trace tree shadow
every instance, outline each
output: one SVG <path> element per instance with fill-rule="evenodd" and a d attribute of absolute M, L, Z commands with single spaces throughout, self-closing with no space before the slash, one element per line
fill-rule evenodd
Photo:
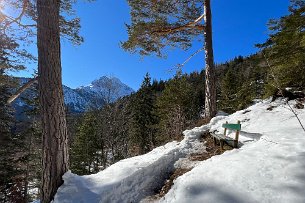
<path fill-rule="evenodd" d="M 246 199 L 241 197 L 239 193 L 239 195 L 235 194 L 233 190 L 229 192 L 222 189 L 221 188 L 220 186 L 214 185 L 208 184 L 210 185 L 204 184 L 193 184 L 188 187 L 188 193 L 185 195 L 192 198 L 192 203 L 210 202 L 217 203 L 245 203 L 243 202 L 251 203 L 256 201 L 252 200 L 248 195 Z"/>
<path fill-rule="evenodd" d="M 292 169 L 291 173 L 294 173 L 294 175 L 282 184 L 277 186 L 279 187 L 277 188 L 279 192 L 284 192 L 290 194 L 295 197 L 295 199 L 294 197 L 295 202 L 305 202 L 305 156 L 305 152 L 300 152 L 295 155 L 291 156 L 285 156 L 287 157 L 281 156 L 274 156 L 274 158 L 284 161 L 288 162 L 287 166 L 290 166 L 294 164 L 298 164 L 295 166 L 293 166 L 293 171 Z"/>

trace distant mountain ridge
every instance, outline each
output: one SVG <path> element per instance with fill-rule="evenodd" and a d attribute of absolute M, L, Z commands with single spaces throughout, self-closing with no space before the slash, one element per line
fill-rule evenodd
<path fill-rule="evenodd" d="M 75 89 L 73 89 L 63 84 L 64 100 L 66 105 L 69 112 L 76 112 L 78 113 L 87 111 L 91 109 L 101 108 L 105 103 L 109 103 L 113 102 L 122 97 L 132 94 L 135 91 L 127 85 L 123 83 L 116 77 L 111 77 L 103 76 L 98 79 L 94 80 L 90 85 L 84 86 L 79 87 Z M 27 98 L 30 97 L 34 97 L 36 93 L 35 89 L 31 88 L 21 95 L 22 96 Z M 20 97 L 14 103 L 19 109 L 25 104 Z M 20 84 L 26 83 L 30 78 L 18 78 Z"/>

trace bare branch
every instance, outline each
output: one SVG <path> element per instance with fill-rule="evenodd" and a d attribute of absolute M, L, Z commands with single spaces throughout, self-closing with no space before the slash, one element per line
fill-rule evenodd
<path fill-rule="evenodd" d="M 33 84 L 37 81 L 38 77 L 37 77 L 30 79 L 30 80 L 18 89 L 15 94 L 10 97 L 7 102 L 9 104 L 10 104 L 20 96 L 21 94 L 22 93 L 27 89 Z"/>
<path fill-rule="evenodd" d="M 189 58 L 186 59 L 183 63 L 178 65 L 180 67 L 182 67 L 187 63 L 195 56 L 199 53 L 205 49 L 203 48 L 201 48 L 199 49 L 191 55 L 190 54 Z"/>
<path fill-rule="evenodd" d="M 204 12 L 201 16 L 196 19 L 193 23 L 196 24 L 200 22 L 201 22 L 205 15 Z"/>
<path fill-rule="evenodd" d="M 181 69 L 184 65 L 185 67 L 185 63 L 186 64 L 195 56 L 199 53 L 205 49 L 203 48 L 201 48 L 199 49 L 188 57 L 183 63 L 179 64 L 178 64 L 173 68 L 169 70 L 170 72 L 174 70 L 172 69 Z"/>

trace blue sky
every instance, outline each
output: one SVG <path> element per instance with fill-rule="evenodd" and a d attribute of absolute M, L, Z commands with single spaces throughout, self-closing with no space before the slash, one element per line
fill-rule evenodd
<path fill-rule="evenodd" d="M 73 46 L 67 41 L 63 40 L 62 45 L 62 53 L 63 83 L 73 88 L 83 85 L 87 85 L 92 81 L 104 75 L 117 77 L 134 89 L 138 89 L 146 72 L 149 72 L 153 78 L 160 79 L 167 79 L 173 76 L 174 72 L 170 71 L 176 64 L 181 63 L 193 53 L 202 47 L 202 42 L 194 42 L 192 48 L 188 51 L 178 50 L 169 50 L 167 59 L 163 59 L 152 56 L 143 58 L 136 54 L 131 54 L 126 52 L 120 48 L 119 43 L 127 39 L 127 35 L 124 23 L 130 23 L 128 3 L 124 0 L 97 0 L 91 4 L 82 2 L 76 5 L 77 14 L 81 19 L 81 34 L 85 38 L 85 42 L 80 46 Z M 289 0 L 212 0 L 214 53 L 216 64 L 233 58 L 239 55 L 245 56 L 257 52 L 254 44 L 262 42 L 266 39 L 268 32 L 266 25 L 269 19 L 278 18 L 288 13 Z M 194 57 L 189 63 L 184 66 L 183 71 L 188 73 L 196 70 L 199 71 L 204 68 L 204 57 L 202 52 Z M 28 71 L 18 73 L 17 76 L 31 76 L 35 65 L 31 65 Z"/>

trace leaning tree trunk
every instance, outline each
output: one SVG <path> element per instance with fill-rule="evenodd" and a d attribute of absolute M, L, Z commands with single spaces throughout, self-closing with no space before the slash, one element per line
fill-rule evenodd
<path fill-rule="evenodd" d="M 59 186 L 63 183 L 62 176 L 68 169 L 69 156 L 68 155 L 68 139 L 65 114 L 63 94 L 61 74 L 60 36 L 59 19 L 60 0 L 37 0 L 38 19 L 37 24 L 38 29 L 37 33 L 38 55 L 38 83 L 42 122 L 43 134 L 42 180 L 41 199 L 42 203 L 47 203 L 51 201 L 56 193 Z"/>
<path fill-rule="evenodd" d="M 204 3 L 204 8 L 205 16 L 204 14 L 205 26 L 204 34 L 205 40 L 205 62 L 206 66 L 205 73 L 205 117 L 211 118 L 215 116 L 216 114 L 216 88 L 215 83 L 214 62 L 213 50 L 212 37 L 212 18 L 210 0 L 205 0 Z"/>

